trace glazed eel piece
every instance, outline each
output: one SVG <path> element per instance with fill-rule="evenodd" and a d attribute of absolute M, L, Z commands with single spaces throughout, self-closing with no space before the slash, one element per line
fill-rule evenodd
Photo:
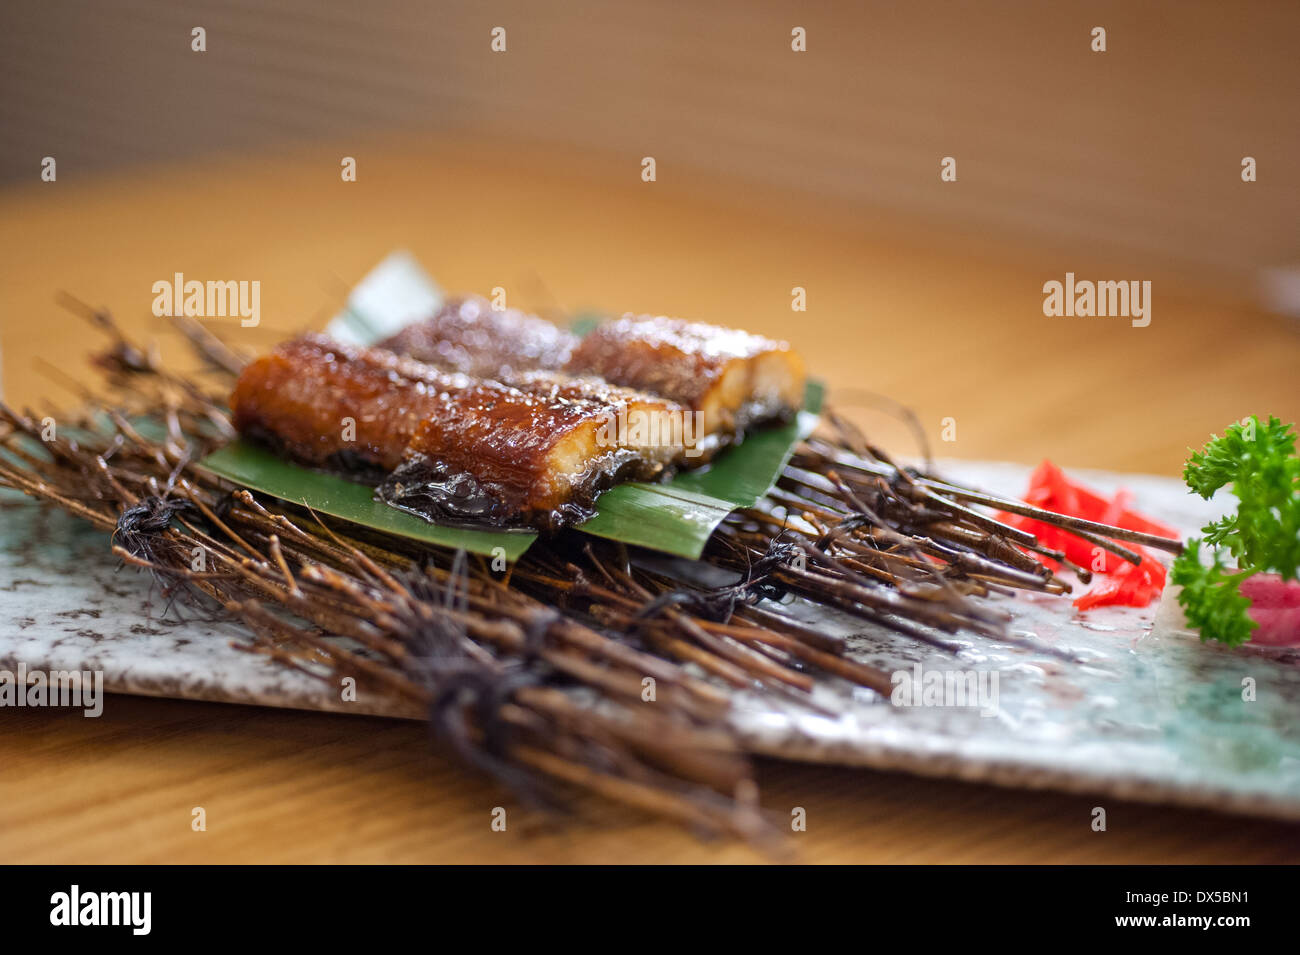
<path fill-rule="evenodd" d="M 675 318 L 630 315 L 601 325 L 582 339 L 538 317 L 515 310 L 493 311 L 485 300 L 474 297 L 449 302 L 432 317 L 409 326 L 377 346 L 443 367 L 511 382 L 524 370 L 547 369 L 579 376 L 591 376 L 669 399 L 701 415 L 703 433 L 729 441 L 755 425 L 788 418 L 802 406 L 806 376 L 803 361 L 787 344 L 740 331 Z"/>
<path fill-rule="evenodd" d="M 677 411 L 670 403 L 616 387 L 539 372 L 516 387 L 440 370 L 382 349 L 349 347 L 316 335 L 289 341 L 244 368 L 231 397 L 234 424 L 242 434 L 270 445 L 300 463 L 378 480 L 377 496 L 385 502 L 433 521 L 497 527 L 527 526 L 554 528 L 589 516 L 598 493 L 615 481 L 654 479 L 683 455 L 683 448 L 643 443 L 622 428 L 630 409 Z"/>
<path fill-rule="evenodd" d="M 470 297 L 449 302 L 429 318 L 409 325 L 377 346 L 448 370 L 484 378 L 508 378 L 519 372 L 563 369 L 578 338 L 542 318 L 514 309 L 495 311 L 485 298 Z"/>
<path fill-rule="evenodd" d="M 789 345 L 745 332 L 676 318 L 628 315 L 598 326 L 574 346 L 565 365 L 566 372 L 597 376 L 608 381 L 669 398 L 702 415 L 705 433 L 732 440 L 756 425 L 789 418 L 803 406 L 806 375 L 802 359 Z"/>

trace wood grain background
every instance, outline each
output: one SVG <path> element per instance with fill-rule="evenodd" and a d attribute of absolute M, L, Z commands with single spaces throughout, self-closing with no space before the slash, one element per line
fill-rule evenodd
<path fill-rule="evenodd" d="M 0 180 L 32 179 L 45 155 L 79 178 L 101 169 L 300 141 L 353 143 L 368 133 L 402 129 L 502 138 L 518 151 L 540 141 L 628 158 L 657 157 L 664 181 L 683 181 L 691 169 L 746 184 L 757 203 L 772 191 L 838 207 L 858 218 L 893 212 L 943 228 L 1007 235 L 1126 266 L 1174 268 L 1183 278 L 1256 296 L 1263 268 L 1300 268 L 1299 71 L 1294 64 L 1300 5 L 1279 0 L 1158 0 L 1138 4 L 1114 0 L 891 3 L 656 0 L 546 4 L 516 0 L 376 0 L 361 5 L 337 0 L 188 0 L 12 0 L 0 7 L 0 111 L 6 131 Z M 940 186 L 937 169 L 944 155 L 958 159 L 960 189 Z M 1258 159 L 1260 182 L 1245 187 L 1238 176 L 1243 155 Z M 789 33 L 796 24 L 807 29 L 808 53 L 792 54 Z M 506 27 L 508 52 L 491 53 L 489 30 Z M 1107 29 L 1107 52 L 1089 49 L 1094 26 Z M 191 51 L 190 30 L 207 30 L 207 52 Z"/>

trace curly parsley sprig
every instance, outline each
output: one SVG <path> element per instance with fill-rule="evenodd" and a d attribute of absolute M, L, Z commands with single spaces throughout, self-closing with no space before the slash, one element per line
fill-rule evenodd
<path fill-rule="evenodd" d="M 1193 452 L 1185 467 L 1184 477 L 1191 490 L 1207 499 L 1229 483 L 1238 500 L 1237 513 L 1202 527 L 1204 538 L 1193 538 L 1171 568 L 1171 580 L 1183 588 L 1178 598 L 1190 623 L 1200 629 L 1202 640 L 1215 639 L 1235 646 L 1248 640 L 1257 624 L 1246 614 L 1251 602 L 1238 590 L 1242 581 L 1259 572 L 1274 571 L 1286 579 L 1296 579 L 1300 561 L 1300 460 L 1296 454 L 1296 436 L 1292 427 L 1271 416 L 1266 424 L 1254 416 L 1228 427 L 1222 437 L 1213 437 L 1201 451 Z M 1202 542 L 1210 547 L 1210 564 L 1203 564 L 1200 553 Z M 1237 569 L 1225 568 L 1225 555 L 1235 558 Z"/>

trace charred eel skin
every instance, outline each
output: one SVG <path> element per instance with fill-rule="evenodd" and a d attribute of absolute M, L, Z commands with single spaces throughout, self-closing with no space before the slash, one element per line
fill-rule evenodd
<path fill-rule="evenodd" d="M 562 369 L 578 339 L 570 333 L 541 318 L 514 309 L 494 310 L 485 298 L 471 297 L 448 302 L 428 319 L 411 324 L 376 346 L 432 364 L 443 369 L 482 378 L 508 379 L 517 373 L 542 370 L 556 371 Z"/>
<path fill-rule="evenodd" d="M 729 442 L 752 426 L 788 418 L 802 406 L 806 375 L 803 360 L 787 344 L 736 330 L 668 317 L 631 314 L 601 325 L 581 340 L 541 318 L 516 310 L 493 311 L 485 299 L 471 298 L 452 301 L 427 320 L 413 324 L 378 346 L 446 368 L 517 383 L 523 373 L 547 370 L 592 377 L 654 395 L 703 415 L 703 433 Z"/>
<path fill-rule="evenodd" d="M 619 441 L 617 410 L 627 392 L 588 382 L 575 386 L 566 378 L 537 377 L 528 390 L 439 370 L 381 349 L 344 346 L 317 335 L 289 341 L 244 368 L 231 397 L 234 423 L 243 435 L 271 442 L 290 458 L 311 466 L 389 472 L 376 493 L 380 499 L 433 521 L 496 527 L 558 527 L 589 515 L 598 492 L 616 480 L 651 480 L 665 472 L 664 458 Z M 577 388 L 566 395 L 556 391 L 566 387 Z"/>
<path fill-rule="evenodd" d="M 567 371 L 598 376 L 614 383 L 664 396 L 704 415 L 705 429 L 709 434 L 738 434 L 757 424 L 790 416 L 802 406 L 806 376 L 802 359 L 786 344 L 741 331 L 669 317 L 628 315 L 597 327 L 574 347 L 565 366 Z"/>

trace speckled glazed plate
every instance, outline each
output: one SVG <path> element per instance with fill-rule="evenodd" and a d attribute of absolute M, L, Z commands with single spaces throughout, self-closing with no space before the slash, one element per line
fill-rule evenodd
<path fill-rule="evenodd" d="M 1300 820 L 1300 651 L 1236 649 L 1203 644 L 1183 628 L 1176 604 L 1167 598 L 1159 608 L 1103 608 L 1079 615 L 1066 598 L 1031 596 L 999 600 L 1014 615 L 1010 639 L 998 641 L 976 636 L 945 636 L 937 645 L 925 644 L 793 603 L 787 609 L 851 637 L 854 656 L 893 672 L 906 671 L 924 687 L 929 673 L 953 674 L 984 690 L 976 705 L 898 705 L 832 678 L 819 683 L 812 708 L 755 694 L 740 698 L 734 726 L 755 752 L 788 758 L 892 769 L 1015 786 L 1057 788 Z M 73 519 L 9 494 L 0 499 L 0 586 L 5 614 L 0 633 L 0 669 L 101 670 L 107 690 L 126 693 L 393 716 L 419 716 L 375 697 L 344 703 L 335 687 L 240 648 L 246 636 L 238 625 L 197 619 L 191 611 L 169 611 L 148 576 L 116 564 L 104 535 Z M 1186 532 L 1223 510 L 1188 494 L 1177 480 L 1070 471 L 1104 491 L 1127 486 L 1140 509 Z M 948 461 L 940 470 L 955 479 L 1000 493 L 1023 493 L 1028 467 Z"/>

